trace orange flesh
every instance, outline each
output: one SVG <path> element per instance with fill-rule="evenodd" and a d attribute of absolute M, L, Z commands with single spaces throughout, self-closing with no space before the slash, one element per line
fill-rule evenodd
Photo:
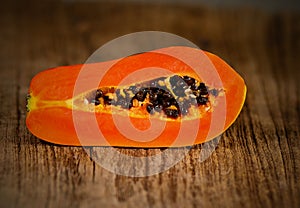
<path fill-rule="evenodd" d="M 96 88 L 92 84 L 102 78 L 97 88 L 118 86 L 122 80 L 130 74 L 147 67 L 163 68 L 168 70 L 164 75 L 170 77 L 172 72 L 181 75 L 187 75 L 203 81 L 210 87 L 220 89 L 220 86 L 215 84 L 214 77 L 203 80 L 191 67 L 175 58 L 158 52 L 173 51 L 193 52 L 197 50 L 180 46 L 154 51 L 132 56 L 120 60 L 84 65 L 88 69 L 81 75 L 82 65 L 59 67 L 44 71 L 35 76 L 32 81 L 29 90 L 30 98 L 28 102 L 29 111 L 27 116 L 26 123 L 30 131 L 36 136 L 49 142 L 66 145 L 85 146 L 116 146 L 139 147 L 155 147 L 186 146 L 201 143 L 210 140 L 224 132 L 234 121 L 238 115 L 244 103 L 246 92 L 246 87 L 242 78 L 228 65 L 218 57 L 210 53 L 205 53 L 216 69 L 223 84 L 224 95 L 217 98 L 225 97 L 213 104 L 212 111 L 207 109 L 203 106 L 186 116 L 175 119 L 166 118 L 159 114 L 151 115 L 139 108 L 131 110 L 127 110 L 116 107 L 90 106 L 83 105 L 84 94 Z M 128 113 L 133 126 L 141 130 L 146 130 L 149 126 L 149 117 L 153 118 L 158 124 L 165 125 L 164 129 L 160 135 L 150 141 L 141 141 L 133 140 L 121 133 L 115 124 L 115 120 L 125 120 Z M 218 105 L 226 101 L 226 112 L 224 124 L 222 128 L 211 126 L 212 113 L 222 111 Z M 125 87 L 130 84 L 145 81 L 145 77 L 137 75 L 123 83 L 120 87 Z M 146 76 L 149 80 L 163 76 L 160 74 L 149 70 Z M 79 74 L 84 81 L 78 89 L 74 89 Z M 110 68 L 103 76 L 102 68 Z M 183 134 L 178 135 L 181 128 L 185 128 Z M 92 117 L 96 118 L 97 129 L 94 124 Z M 95 131 L 100 131 L 103 136 L 99 136 Z M 156 132 L 155 128 L 151 131 Z"/>

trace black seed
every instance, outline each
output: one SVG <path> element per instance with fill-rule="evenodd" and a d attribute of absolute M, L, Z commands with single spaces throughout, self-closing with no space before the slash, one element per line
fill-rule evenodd
<path fill-rule="evenodd" d="M 183 115 L 187 115 L 189 113 L 189 109 L 185 108 L 182 108 L 181 111 L 182 116 Z"/>
<path fill-rule="evenodd" d="M 161 100 L 154 100 L 156 101 L 151 101 L 151 104 L 155 105 L 153 106 L 160 104 L 161 104 Z"/>
<path fill-rule="evenodd" d="M 132 92 L 135 88 L 136 90 L 136 86 L 131 86 L 130 85 L 129 90 L 132 90 Z"/>
<path fill-rule="evenodd" d="M 175 89 L 177 87 L 183 87 L 181 86 L 185 85 L 185 83 L 180 76 L 176 75 L 170 78 L 170 82 L 172 89 Z"/>
<path fill-rule="evenodd" d="M 167 79 L 164 77 L 160 78 L 159 78 L 151 81 L 150 84 L 151 87 L 163 87 L 165 86 L 160 86 L 159 83 L 159 81 L 163 81 L 164 83 L 164 79 Z"/>
<path fill-rule="evenodd" d="M 201 82 L 197 89 L 198 89 L 200 95 L 208 95 L 208 91 L 204 83 Z M 197 96 L 198 96 L 198 94 L 194 94 Z"/>
<path fill-rule="evenodd" d="M 151 81 L 153 82 L 150 82 L 150 86 L 153 87 L 157 87 L 158 85 L 159 84 L 155 81 Z"/>
<path fill-rule="evenodd" d="M 121 106 L 123 108 L 128 108 L 129 106 L 129 102 L 128 101 L 124 99 L 119 99 L 121 100 L 118 100 L 116 104 Z"/>
<path fill-rule="evenodd" d="M 170 99 L 171 106 L 172 105 L 178 105 L 178 104 L 175 98 L 174 98 Z"/>
<path fill-rule="evenodd" d="M 100 102 L 97 98 L 97 100 L 94 99 L 89 102 L 92 103 L 96 105 L 96 106 L 100 104 Z"/>
<path fill-rule="evenodd" d="M 201 95 L 200 94 L 199 90 L 195 90 L 194 92 L 193 90 L 193 94 L 197 97 Z"/>
<path fill-rule="evenodd" d="M 133 92 L 134 94 L 138 92 L 138 90 L 136 86 L 131 86 L 130 85 L 129 90 Z"/>
<path fill-rule="evenodd" d="M 197 88 L 196 84 L 194 82 L 190 87 L 191 90 L 196 90 Z"/>
<path fill-rule="evenodd" d="M 143 89 L 144 93 L 151 93 L 149 92 L 153 91 L 153 89 L 148 87 Z"/>
<path fill-rule="evenodd" d="M 185 84 L 184 80 L 181 79 L 177 81 L 176 86 L 180 87 L 185 86 L 186 86 L 186 82 Z"/>
<path fill-rule="evenodd" d="M 160 89 L 157 87 L 150 87 L 149 90 L 155 92 L 156 92 Z"/>
<path fill-rule="evenodd" d="M 122 99 L 123 98 L 120 92 L 120 89 L 117 89 L 115 92 L 117 99 Z"/>
<path fill-rule="evenodd" d="M 179 76 L 177 75 L 175 75 L 171 77 L 170 80 L 171 85 L 176 85 L 177 82 L 183 79 Z"/>
<path fill-rule="evenodd" d="M 189 111 L 190 106 L 191 108 L 191 103 L 187 100 L 186 100 L 183 102 L 178 103 L 181 105 L 179 105 L 181 114 L 183 115 L 187 115 Z"/>
<path fill-rule="evenodd" d="M 154 106 L 154 110 L 158 112 L 162 112 L 161 111 L 163 108 L 164 107 L 160 104 L 158 104 Z"/>
<path fill-rule="evenodd" d="M 144 101 L 144 100 L 146 96 L 146 94 L 144 90 L 141 90 L 137 92 L 135 96 L 135 98 L 139 101 Z"/>
<path fill-rule="evenodd" d="M 206 90 L 201 90 L 200 93 L 200 95 L 208 95 L 208 91 Z"/>
<path fill-rule="evenodd" d="M 160 90 L 160 88 L 154 87 L 150 87 L 149 89 L 149 93 L 154 93 L 158 94 Z"/>
<path fill-rule="evenodd" d="M 95 98 L 96 100 L 103 96 L 103 91 L 99 89 L 97 89 L 95 94 Z"/>
<path fill-rule="evenodd" d="M 208 98 L 206 97 L 197 97 L 197 101 L 198 105 L 204 105 L 208 102 Z"/>
<path fill-rule="evenodd" d="M 159 94 L 163 94 L 166 90 L 160 87 L 158 89 L 157 87 L 157 91 Z"/>
<path fill-rule="evenodd" d="M 188 86 L 185 82 L 185 81 L 181 79 L 176 83 L 177 87 L 179 87 L 185 89 L 189 88 L 188 87 Z"/>
<path fill-rule="evenodd" d="M 164 111 L 167 116 L 167 117 L 172 118 L 177 118 L 179 115 L 179 113 L 177 109 L 164 109 Z"/>
<path fill-rule="evenodd" d="M 134 106 L 133 105 L 132 101 L 131 101 L 128 106 L 128 109 L 130 109 Z"/>
<path fill-rule="evenodd" d="M 184 75 L 186 76 L 183 76 L 183 79 L 187 82 L 189 82 L 192 78 L 188 76 Z"/>
<path fill-rule="evenodd" d="M 185 96 L 185 90 L 188 89 L 188 85 L 187 84 L 181 77 L 178 76 L 174 76 L 170 78 L 170 83 L 171 83 L 174 94 L 178 96 L 183 96 L 181 97 Z"/>
<path fill-rule="evenodd" d="M 216 97 L 217 95 L 218 97 L 219 91 L 216 89 L 212 89 L 211 91 L 210 89 L 210 94 L 211 94 Z"/>
<path fill-rule="evenodd" d="M 177 88 L 173 89 L 174 94 L 180 97 L 184 97 L 185 95 L 185 89 L 181 87 L 175 87 Z"/>
<path fill-rule="evenodd" d="M 105 104 L 108 105 L 112 105 L 112 100 L 109 100 L 105 101 Z"/>
<path fill-rule="evenodd" d="M 169 92 L 164 92 L 162 96 L 163 96 L 163 98 L 168 100 L 169 99 L 173 98 L 172 94 Z"/>
<path fill-rule="evenodd" d="M 189 102 L 190 106 L 195 105 L 197 105 L 197 99 L 195 98 L 191 98 L 187 101 Z"/>
<path fill-rule="evenodd" d="M 129 91 L 126 91 L 125 95 L 125 99 L 128 101 L 132 100 L 131 99 L 131 93 L 130 95 Z"/>
<path fill-rule="evenodd" d="M 129 96 L 129 89 L 123 89 L 123 91 L 125 95 L 125 97 Z"/>
<path fill-rule="evenodd" d="M 148 104 L 146 108 L 148 113 L 153 114 L 154 112 L 153 107 L 154 109 L 153 105 L 149 104 Z"/>
<path fill-rule="evenodd" d="M 152 103 L 156 104 L 161 104 L 165 101 L 164 100 L 162 97 L 158 97 L 158 99 Z"/>
<path fill-rule="evenodd" d="M 183 79 L 187 84 L 189 86 L 190 86 L 194 85 L 195 87 L 195 79 L 191 77 L 187 76 L 184 76 Z"/>
<path fill-rule="evenodd" d="M 110 87 L 112 88 L 109 88 L 108 92 L 113 93 L 115 92 L 115 88 L 114 87 Z"/>
<path fill-rule="evenodd" d="M 156 80 L 152 80 L 150 83 L 150 86 L 153 87 L 159 87 L 159 86 L 158 82 L 162 79 L 154 79 Z"/>
<path fill-rule="evenodd" d="M 208 91 L 206 87 L 202 89 L 200 89 L 200 95 L 208 95 Z"/>
<path fill-rule="evenodd" d="M 165 90 L 158 88 L 157 87 L 157 92 L 156 93 L 158 97 L 158 98 L 162 98 L 165 91 Z"/>
<path fill-rule="evenodd" d="M 158 97 L 157 93 L 155 92 L 150 91 L 149 96 L 150 102 L 156 101 Z"/>
<path fill-rule="evenodd" d="M 171 102 L 167 100 L 163 100 L 162 103 L 163 107 L 166 108 L 170 106 L 171 106 Z"/>
<path fill-rule="evenodd" d="M 199 91 L 200 90 L 206 89 L 206 87 L 204 83 L 202 81 L 198 87 Z"/>
<path fill-rule="evenodd" d="M 108 105 L 109 105 L 113 104 L 112 99 L 109 98 L 109 96 L 104 96 L 104 103 Z"/>

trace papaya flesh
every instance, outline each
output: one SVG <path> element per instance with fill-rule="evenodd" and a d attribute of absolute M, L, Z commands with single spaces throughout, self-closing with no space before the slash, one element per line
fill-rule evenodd
<path fill-rule="evenodd" d="M 246 86 L 243 79 L 227 64 L 220 58 L 213 54 L 192 48 L 177 46 L 138 54 L 110 61 L 80 65 L 62 66 L 42 71 L 33 78 L 30 84 L 27 100 L 27 113 L 26 124 L 31 133 L 43 140 L 56 144 L 78 146 L 108 146 L 131 147 L 169 147 L 188 146 L 208 141 L 223 133 L 235 120 L 239 114 L 245 101 L 246 91 Z M 196 59 L 201 56 L 201 61 Z M 211 72 L 212 67 L 215 73 Z"/>

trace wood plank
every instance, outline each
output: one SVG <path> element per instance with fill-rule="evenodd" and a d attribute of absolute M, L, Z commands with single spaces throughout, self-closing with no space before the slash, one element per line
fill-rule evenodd
<path fill-rule="evenodd" d="M 300 173 L 299 108 L 299 68 L 297 64 L 297 56 L 300 51 L 300 27 L 298 14 L 284 13 L 272 14 L 254 10 L 227 10 L 199 7 L 189 7 L 158 5 L 111 3 L 56 2 L 52 1 L 43 3 L 7 3 L 1 9 L 1 29 L 0 96 L 2 105 L 0 107 L 0 142 L 2 147 L 0 153 L 0 207 L 66 207 L 70 206 L 81 207 L 134 207 L 283 207 L 300 207 L 300 190 L 299 177 Z M 205 149 L 205 145 L 196 145 L 183 160 L 168 170 L 157 175 L 145 177 L 130 177 L 113 174 L 90 159 L 83 148 L 59 146 L 43 142 L 29 133 L 25 125 L 26 110 L 25 99 L 30 79 L 41 70 L 58 65 L 81 63 L 96 49 L 109 40 L 128 33 L 142 30 L 162 30 L 180 35 L 194 42 L 204 49 L 216 53 L 232 64 L 245 79 L 248 87 L 247 101 L 239 117 L 232 127 L 224 133 L 216 149 L 206 161 L 202 162 L 198 159 Z M 114 148 L 127 155 L 148 156 L 162 152 L 162 149 L 146 149 Z M 108 148 L 93 148 L 89 150 L 100 154 Z M 167 163 L 170 158 L 164 157 L 162 162 Z M 116 157 L 113 162 L 119 162 Z"/>

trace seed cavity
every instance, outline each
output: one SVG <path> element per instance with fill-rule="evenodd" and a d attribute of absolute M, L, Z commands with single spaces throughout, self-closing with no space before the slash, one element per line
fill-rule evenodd
<path fill-rule="evenodd" d="M 197 107 L 202 106 L 207 110 L 211 109 L 210 101 L 210 97 L 217 97 L 220 93 L 220 89 L 210 89 L 202 82 L 197 81 L 195 78 L 188 76 L 183 76 L 175 75 L 170 77 L 162 77 L 152 80 L 121 88 L 109 87 L 98 89 L 91 92 L 85 97 L 83 101 L 85 105 L 89 104 L 105 106 L 117 106 L 123 109 L 141 108 L 150 114 L 159 114 L 163 113 L 167 118 L 176 119 L 181 116 L 185 116 L 189 114 L 192 107 Z"/>

